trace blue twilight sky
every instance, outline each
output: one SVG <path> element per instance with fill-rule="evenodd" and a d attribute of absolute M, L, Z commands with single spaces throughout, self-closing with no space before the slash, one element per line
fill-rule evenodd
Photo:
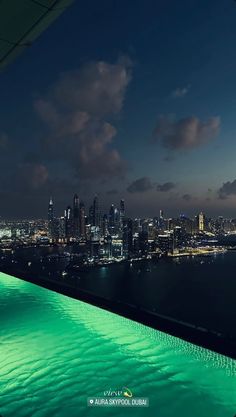
<path fill-rule="evenodd" d="M 11 217 L 46 216 L 48 197 L 53 194 L 58 215 L 69 202 L 76 191 L 88 206 L 96 192 L 105 211 L 111 202 L 118 203 L 120 198 L 125 197 L 128 214 L 135 216 L 155 216 L 161 207 L 169 217 L 183 213 L 192 215 L 202 210 L 209 216 L 222 215 L 236 217 L 236 172 L 235 167 L 236 137 L 236 3 L 232 0 L 184 0 L 180 1 L 152 0 L 103 0 L 98 2 L 90 0 L 86 2 L 76 1 L 40 38 L 0 75 L 1 106 L 0 117 L 1 202 L 0 216 Z"/>

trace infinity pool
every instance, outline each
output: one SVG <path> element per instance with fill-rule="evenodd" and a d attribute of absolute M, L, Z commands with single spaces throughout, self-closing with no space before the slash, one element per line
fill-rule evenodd
<path fill-rule="evenodd" d="M 0 366 L 1 370 L 0 389 L 0 414 L 4 417 L 35 417 L 122 416 L 173 417 L 233 417 L 236 413 L 236 361 L 227 358 L 129 320 L 84 303 L 50 291 L 16 278 L 0 273 Z M 87 397 L 103 396 L 103 391 L 120 389 L 124 386 L 130 388 L 136 397 L 149 397 L 150 408 L 97 408 L 87 407 Z"/>

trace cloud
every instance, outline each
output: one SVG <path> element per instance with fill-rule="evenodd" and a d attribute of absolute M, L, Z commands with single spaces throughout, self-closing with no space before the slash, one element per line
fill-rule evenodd
<path fill-rule="evenodd" d="M 178 88 L 174 90 L 171 94 L 172 98 L 183 98 L 189 91 L 191 87 L 190 83 L 189 85 L 186 86 L 182 88 Z"/>
<path fill-rule="evenodd" d="M 82 186 L 81 185 L 76 177 L 72 177 L 63 173 L 63 176 L 52 174 L 45 165 L 37 162 L 23 162 L 14 168 L 11 175 L 4 178 L 0 185 L 0 190 L 8 190 L 15 194 L 22 196 L 22 200 L 26 198 L 33 198 L 40 195 L 47 198 L 52 194 L 58 195 L 60 199 L 66 195 L 73 195 L 78 188 L 84 193 L 86 185 Z"/>
<path fill-rule="evenodd" d="M 182 197 L 182 199 L 186 201 L 187 202 L 191 201 L 192 200 L 192 196 L 189 194 L 184 194 Z"/>
<path fill-rule="evenodd" d="M 52 195 L 55 205 L 56 215 L 63 215 L 66 205 L 70 203 L 75 192 L 79 192 L 81 196 L 85 196 L 88 187 L 81 186 L 76 178 L 66 177 L 52 177 L 45 166 L 38 166 L 26 164 L 23 164 L 15 168 L 15 172 L 10 176 L 7 176 L 3 179 L 0 187 L 1 207 L 1 215 L 7 218 L 41 218 L 47 216 L 47 209 L 50 196 Z M 4 196 L 4 202 L 2 199 Z"/>
<path fill-rule="evenodd" d="M 124 172 L 127 166 L 116 149 L 110 147 L 116 134 L 116 130 L 114 126 L 107 122 L 93 119 L 77 134 L 69 136 L 62 136 L 52 135 L 44 138 L 42 142 L 43 151 L 46 153 L 48 158 L 61 160 L 68 163 L 75 171 L 77 176 L 84 179 L 95 179 L 118 176 L 119 178 Z"/>
<path fill-rule="evenodd" d="M 17 166 L 12 175 L 11 179 L 11 188 L 14 192 L 16 190 L 20 192 L 25 191 L 30 191 L 37 190 L 44 186 L 47 182 L 49 178 L 49 174 L 47 169 L 45 165 L 38 163 L 26 163 L 21 164 Z"/>
<path fill-rule="evenodd" d="M 149 191 L 149 190 L 153 189 L 154 186 L 151 181 L 150 178 L 146 177 L 142 177 L 134 181 L 128 186 L 127 191 L 130 193 L 137 193 Z"/>
<path fill-rule="evenodd" d="M 112 64 L 102 61 L 87 63 L 78 70 L 72 71 L 62 74 L 58 81 L 52 86 L 48 95 L 35 101 L 35 110 L 48 129 L 48 133 L 42 140 L 42 152 L 49 159 L 62 160 L 75 170 L 80 179 L 99 178 L 122 176 L 126 169 L 126 164 L 117 150 L 114 146 L 114 139 L 117 133 L 116 128 L 110 123 L 109 118 L 119 113 L 122 109 L 127 87 L 131 79 L 131 61 L 123 58 Z"/>
<path fill-rule="evenodd" d="M 77 108 L 88 113 L 93 116 L 100 117 L 109 114 L 115 114 L 120 112 L 122 108 L 126 89 L 131 79 L 131 70 L 132 64 L 129 58 L 122 57 L 114 65 L 103 61 L 91 62 L 85 64 L 79 69 L 62 74 L 60 78 L 53 88 L 52 92 L 57 101 L 67 108 L 73 109 Z"/>
<path fill-rule="evenodd" d="M 156 188 L 157 190 L 158 191 L 163 192 L 167 192 L 175 188 L 176 186 L 177 185 L 172 182 L 165 182 L 167 183 L 159 184 L 158 184 Z"/>
<path fill-rule="evenodd" d="M 177 120 L 170 116 L 160 116 L 157 123 L 156 127 L 153 133 L 153 141 L 157 142 L 159 141 L 162 145 L 164 147 L 171 150 L 179 150 L 183 149 L 187 150 L 195 148 L 206 144 L 212 140 L 218 135 L 220 128 L 220 117 L 211 117 L 206 121 L 202 121 L 196 117 L 192 116 Z"/>
<path fill-rule="evenodd" d="M 236 195 L 236 180 L 235 180 L 231 182 L 229 181 L 223 184 L 218 191 L 218 195 L 220 199 L 225 199 L 229 197 L 229 196 Z"/>
<path fill-rule="evenodd" d="M 81 111 L 74 110 L 73 112 L 63 113 L 58 110 L 56 106 L 52 102 L 40 99 L 35 102 L 35 108 L 38 114 L 42 120 L 46 123 L 53 133 L 54 136 L 58 138 L 61 137 L 78 134 L 85 128 L 87 122 L 89 121 L 90 117 L 88 113 Z"/>

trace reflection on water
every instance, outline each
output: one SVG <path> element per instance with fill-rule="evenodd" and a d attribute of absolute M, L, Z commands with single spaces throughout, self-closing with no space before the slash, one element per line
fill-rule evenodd
<path fill-rule="evenodd" d="M 121 417 L 125 415 L 137 416 L 178 417 L 233 417 L 236 412 L 236 362 L 223 356 L 211 352 L 113 314 L 1 273 L 0 278 L 0 324 L 1 390 L 0 413 L 5 417 L 47 417 L 110 416 Z M 150 407 L 145 409 L 101 408 L 87 408 L 86 403 L 87 396 L 98 396 L 108 389 L 118 389 L 127 385 L 136 396 L 150 397 Z"/>

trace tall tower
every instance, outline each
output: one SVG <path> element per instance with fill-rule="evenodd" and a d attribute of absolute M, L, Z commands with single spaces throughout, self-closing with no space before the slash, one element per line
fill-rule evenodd
<path fill-rule="evenodd" d="M 73 204 L 73 224 L 74 232 L 73 230 L 74 238 L 77 239 L 78 239 L 79 235 L 79 199 L 77 194 L 74 195 Z"/>
<path fill-rule="evenodd" d="M 52 221 L 54 217 L 54 210 L 52 197 L 50 197 L 48 208 L 48 221 Z"/>
<path fill-rule="evenodd" d="M 131 256 L 133 251 L 133 224 L 132 219 L 124 219 L 123 228 L 123 252 L 125 257 L 127 258 Z"/>
<path fill-rule="evenodd" d="M 83 202 L 81 200 L 79 207 L 79 226 L 80 236 L 83 238 L 87 237 L 86 236 L 86 232 L 85 219 L 85 207 Z"/>
<path fill-rule="evenodd" d="M 125 203 L 124 199 L 121 199 L 120 202 L 120 229 L 123 230 L 123 225 L 125 214 Z"/>
<path fill-rule="evenodd" d="M 164 229 L 165 222 L 164 221 L 164 214 L 162 209 L 160 210 L 159 221 L 159 227 L 160 229 Z"/>
<path fill-rule="evenodd" d="M 93 226 L 100 226 L 100 215 L 99 206 L 98 197 L 96 194 L 93 201 L 93 223 L 92 221 Z"/>
<path fill-rule="evenodd" d="M 73 223 L 72 208 L 69 206 L 68 205 L 65 211 L 65 236 L 67 240 L 70 240 L 73 236 Z"/>
<path fill-rule="evenodd" d="M 115 208 L 114 204 L 112 204 L 109 211 L 109 226 L 110 232 L 112 235 L 113 230 L 114 232 L 115 220 Z"/>
<path fill-rule="evenodd" d="M 50 197 L 48 208 L 48 228 L 49 238 L 52 239 L 54 234 L 54 209 L 52 197 Z"/>
<path fill-rule="evenodd" d="M 197 218 L 198 222 L 198 230 L 200 231 L 204 231 L 204 214 L 201 212 L 198 216 Z"/>
<path fill-rule="evenodd" d="M 105 214 L 103 215 L 102 226 L 102 234 L 105 238 L 106 237 L 109 235 L 108 222 L 108 218 L 107 214 Z"/>

